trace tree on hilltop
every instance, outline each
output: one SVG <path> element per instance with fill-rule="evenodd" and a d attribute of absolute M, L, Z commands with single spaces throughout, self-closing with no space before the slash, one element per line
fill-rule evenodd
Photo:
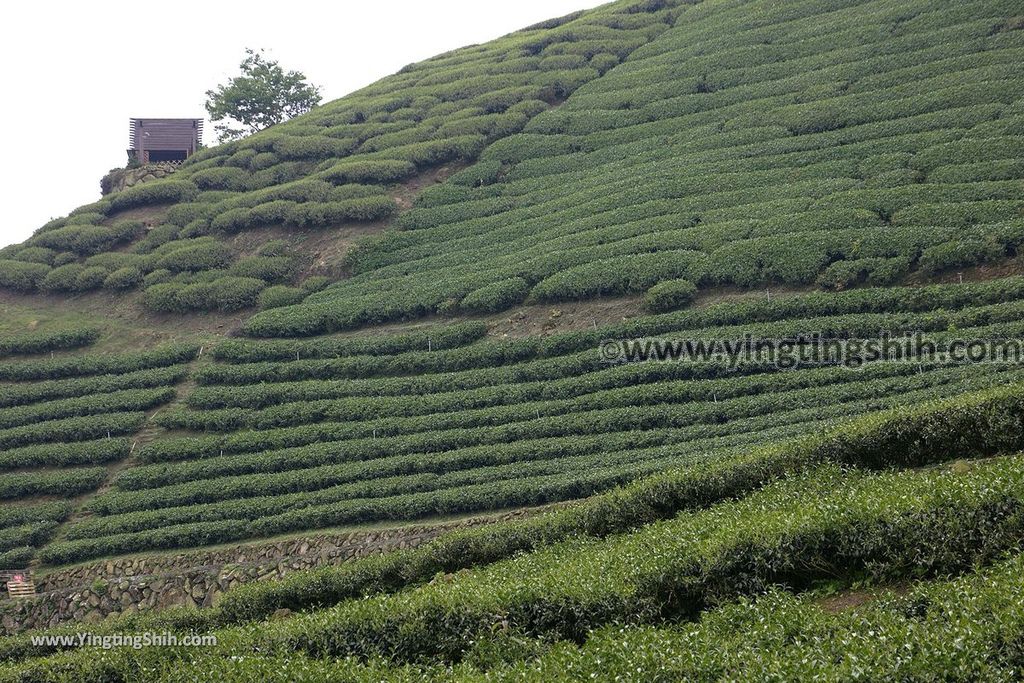
<path fill-rule="evenodd" d="M 308 111 L 320 103 L 321 99 L 319 88 L 308 83 L 304 74 L 298 71 L 285 71 L 276 60 L 266 59 L 264 51 L 247 48 L 245 58 L 240 65 L 241 74 L 218 86 L 216 90 L 207 90 L 206 108 L 221 141 L 234 140 L 254 133 Z"/>

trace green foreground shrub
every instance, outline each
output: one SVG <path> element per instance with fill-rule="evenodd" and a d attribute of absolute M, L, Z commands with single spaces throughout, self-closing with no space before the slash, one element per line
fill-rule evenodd
<path fill-rule="evenodd" d="M 93 327 L 83 327 L 59 330 L 51 332 L 36 332 L 4 337 L 0 337 L 0 356 L 37 354 L 60 350 L 74 349 L 92 345 L 98 338 L 100 334 L 99 328 Z"/>
<path fill-rule="evenodd" d="M 427 580 L 436 574 L 492 562 L 575 535 L 603 537 L 672 516 L 680 510 L 705 507 L 723 499 L 741 495 L 768 482 L 825 461 L 874 468 L 920 466 L 952 457 L 977 457 L 1024 447 L 1024 390 L 1015 388 L 991 390 L 921 406 L 860 418 L 821 437 L 811 437 L 783 447 L 761 449 L 723 461 L 710 460 L 704 465 L 658 475 L 594 498 L 572 508 L 528 520 L 450 534 L 418 550 L 394 553 L 340 567 L 293 575 L 278 583 L 248 585 L 227 594 L 219 607 L 228 623 L 262 618 L 280 608 L 299 610 L 334 604 L 345 599 Z"/>
<path fill-rule="evenodd" d="M 657 313 L 665 312 L 684 307 L 692 301 L 698 292 L 696 286 L 688 280 L 677 279 L 661 282 L 649 289 L 644 296 L 644 304 L 647 310 Z"/>

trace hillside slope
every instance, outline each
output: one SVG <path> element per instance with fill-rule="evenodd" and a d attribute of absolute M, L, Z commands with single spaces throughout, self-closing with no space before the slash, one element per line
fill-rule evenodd
<path fill-rule="evenodd" d="M 246 329 L 256 335 L 307 334 L 450 310 L 502 310 L 523 300 L 549 302 L 644 291 L 663 281 L 682 277 L 702 287 L 714 285 L 813 284 L 844 288 L 866 281 L 891 285 L 917 269 L 931 274 L 1015 255 L 1021 232 L 1021 84 L 1018 67 L 1022 34 L 1009 19 L 1020 3 L 981 2 L 945 7 L 925 3 L 787 3 L 785 11 L 746 2 L 710 2 L 683 9 L 671 28 L 631 54 L 626 62 L 576 90 L 559 108 L 539 113 L 522 130 L 486 148 L 474 166 L 418 196 L 415 207 L 397 218 L 399 228 L 363 245 L 348 258 L 354 277 L 309 297 L 304 305 L 256 315 Z"/>
<path fill-rule="evenodd" d="M 200 151 L 169 179 L 131 187 L 44 226 L 24 244 L 2 250 L 0 285 L 16 290 L 75 293 L 103 288 L 114 293 L 144 289 L 143 305 L 153 311 L 233 310 L 252 306 L 265 286 L 291 282 L 317 270 L 310 261 L 313 254 L 338 249 L 335 241 L 374 231 L 414 194 L 423 172 L 475 158 L 487 144 L 521 130 L 532 117 L 562 101 L 583 83 L 595 79 L 666 29 L 675 14 L 665 3 L 620 3 L 547 22 L 484 45 L 466 48 L 406 67 L 402 72 L 295 119 L 248 138 Z M 292 301 L 306 292 L 294 289 L 268 293 L 262 305 Z M 297 264 L 282 245 L 266 246 L 273 236 L 286 236 L 304 256 Z M 316 231 L 346 231 L 327 240 L 316 239 Z M 320 280 L 306 283 L 309 290 L 324 286 Z M 332 275 L 329 263 L 319 263 L 318 269 Z M 284 226 L 287 232 L 268 230 L 271 226 Z"/>
<path fill-rule="evenodd" d="M 851 370 L 840 359 L 806 356 L 794 368 L 768 357 L 631 362 L 621 350 L 628 339 L 783 340 L 799 352 L 815 339 L 856 344 L 886 334 L 923 333 L 944 352 L 962 341 L 1024 338 L 1024 285 L 1018 253 L 1024 234 L 1024 8 L 1020 0 L 890 2 L 886 0 L 621 0 L 414 64 L 376 84 L 244 140 L 203 150 L 169 178 L 130 188 L 45 225 L 25 243 L 0 249 L 0 521 L 0 567 L 41 569 L 129 554 L 261 540 L 323 529 L 453 516 L 585 498 L 667 472 L 701 473 L 734 462 L 774 463 L 764 446 L 875 426 L 920 404 L 945 406 L 943 447 L 919 462 L 900 458 L 913 440 L 888 442 L 869 462 L 831 452 L 796 481 L 736 503 L 726 502 L 791 471 L 780 470 L 718 497 L 713 477 L 691 490 L 708 510 L 652 528 L 634 529 L 691 508 L 674 502 L 666 513 L 606 532 L 631 536 L 564 546 L 495 566 L 411 596 L 421 614 L 395 597 L 312 616 L 257 643 L 318 657 L 357 654 L 452 665 L 495 615 L 518 614 L 538 663 L 605 657 L 601 643 L 547 653 L 548 640 L 585 641 L 588 630 L 619 621 L 647 624 L 628 637 L 684 642 L 655 617 L 656 605 L 692 585 L 655 586 L 657 572 L 714 564 L 736 539 L 700 536 L 707 554 L 676 546 L 668 560 L 643 554 L 675 533 L 699 535 L 734 514 L 737 532 L 800 520 L 771 517 L 793 501 L 823 530 L 825 510 L 850 505 L 849 529 L 925 514 L 905 498 L 954 519 L 959 473 L 850 474 L 841 467 L 934 466 L 959 457 L 1004 457 L 969 470 L 966 527 L 950 530 L 951 545 L 999 527 L 998 552 L 1012 551 L 1017 532 L 984 489 L 996 481 L 1009 511 L 1019 504 L 1018 424 L 1006 416 L 1024 367 L 1019 361 L 960 363 L 923 353 Z M 899 579 L 946 574 L 995 560 L 987 548 L 916 569 L 913 524 L 900 551 L 841 548 L 866 573 L 879 561 Z M 443 651 L 393 636 L 426 623 L 447 604 L 462 616 Z M 678 607 L 689 616 L 767 587 L 774 574 Z M 577 602 L 586 578 L 607 570 L 614 579 L 594 602 Z M 825 573 L 780 571 L 781 583 L 798 591 L 826 578 Z M 540 315 L 546 335 L 507 335 L 519 319 Z M 841 567 L 837 548 L 824 543 L 807 563 Z M 548 592 L 558 568 L 578 561 L 581 575 Z M 865 501 L 890 486 L 910 492 L 875 508 Z M 350 647 L 364 608 L 378 630 Z M 580 623 L 544 611 L 549 601 L 580 613 Z M 977 407 L 996 396 L 1001 423 Z M 579 529 L 559 528 L 540 545 L 555 544 Z M 499 643 L 501 662 L 521 659 L 512 645 Z M 1006 434 L 955 419 L 961 410 Z M 403 574 L 388 589 L 431 579 Z M 612 561 L 618 552 L 635 554 L 638 566 Z M 864 546 L 884 546 L 881 530 Z"/>
<path fill-rule="evenodd" d="M 143 631 L 216 636 L 206 647 L 82 649 L 69 642 L 35 643 L 29 635 L 0 639 L 1 680 L 253 680 L 591 680 L 612 674 L 619 680 L 769 680 L 932 678 L 1013 680 L 1019 670 L 1020 565 L 1020 548 L 1024 474 L 1021 456 L 1011 454 L 1024 443 L 1020 387 L 980 393 L 864 419 L 811 438 L 690 464 L 560 512 L 451 535 L 421 549 L 391 553 L 232 592 L 216 608 L 127 616 L 92 628 L 95 635 L 113 638 Z M 866 581 L 877 584 L 872 593 L 849 589 Z M 910 579 L 926 580 L 907 590 Z"/>
<path fill-rule="evenodd" d="M 205 647 L 92 648 L 20 634 L 0 637 L 0 681 L 834 680 L 1019 680 L 1024 672 L 1021 573 L 1024 548 L 1024 363 L 1024 283 L 1018 254 L 1024 230 L 1024 2 L 909 0 L 621 0 L 415 64 L 367 88 L 245 140 L 204 150 L 167 180 L 137 185 L 44 226 L 26 243 L 0 252 L 0 570 L 110 565 L 107 558 L 307 535 L 325 529 L 387 525 L 577 500 L 574 504 L 443 535 L 424 545 L 233 588 L 209 607 L 133 613 L 137 602 L 89 630 L 110 637 L 152 632 L 217 637 Z M 654 341 L 743 342 L 732 357 L 677 353 L 650 359 Z M 925 339 L 890 362 L 865 362 L 865 345 L 904 334 Z M 67 637 L 83 630 L 54 614 L 46 634 Z"/>

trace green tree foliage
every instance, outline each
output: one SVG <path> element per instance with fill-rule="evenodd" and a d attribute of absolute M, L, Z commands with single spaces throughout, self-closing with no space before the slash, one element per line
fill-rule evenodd
<path fill-rule="evenodd" d="M 259 131 L 308 111 L 320 103 L 321 99 L 319 88 L 308 83 L 304 74 L 297 71 L 285 71 L 276 60 L 267 59 L 262 50 L 246 49 L 246 56 L 240 64 L 241 75 L 234 77 L 214 90 L 207 91 L 206 109 L 213 121 L 222 141 L 234 140 Z"/>

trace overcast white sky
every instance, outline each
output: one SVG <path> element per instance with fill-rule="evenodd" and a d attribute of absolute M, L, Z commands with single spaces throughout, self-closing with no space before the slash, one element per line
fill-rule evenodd
<path fill-rule="evenodd" d="M 37 0 L 7 4 L 4 11 L 4 35 L 0 43 L 0 62 L 5 66 L 0 124 L 3 135 L 0 169 L 3 205 L 0 215 L 0 246 L 25 240 L 41 223 L 99 198 L 99 180 L 109 169 L 125 165 L 130 117 L 198 117 L 204 115 L 205 92 L 235 74 L 246 47 L 265 47 L 285 68 L 302 70 L 322 91 L 325 101 L 335 99 L 391 73 L 408 64 L 454 48 L 486 41 L 547 18 L 602 4 L 601 0 L 516 0 L 494 3 L 483 0 L 415 0 L 316 2 L 297 0 L 278 2 L 197 2 L 193 0 L 78 2 Z M 212 126 L 207 123 L 205 144 L 215 143 Z"/>

